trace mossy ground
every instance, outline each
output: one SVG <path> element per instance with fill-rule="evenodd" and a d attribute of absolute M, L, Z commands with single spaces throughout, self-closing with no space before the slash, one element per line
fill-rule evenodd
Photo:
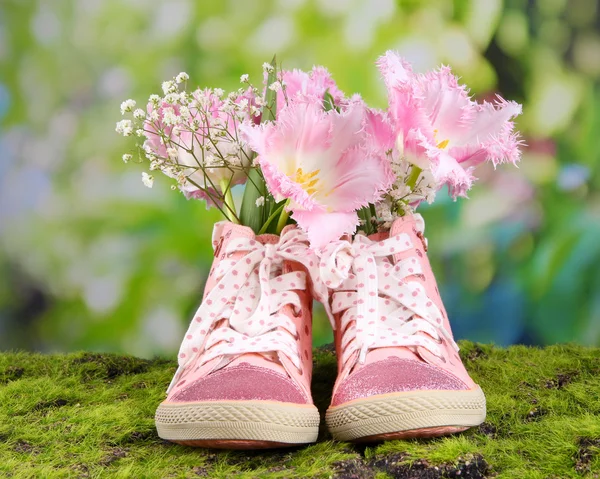
<path fill-rule="evenodd" d="M 307 447 L 258 452 L 201 450 L 167 443 L 156 436 L 153 421 L 154 412 L 175 369 L 174 361 L 159 359 L 150 361 L 124 356 L 85 353 L 47 356 L 25 353 L 0 353 L 0 477 L 26 478 L 83 477 L 164 478 L 375 478 L 540 478 L 600 477 L 600 350 L 573 346 L 554 346 L 543 349 L 516 346 L 507 349 L 462 342 L 462 356 L 474 379 L 483 387 L 488 399 L 488 418 L 482 426 L 456 436 L 430 440 L 392 441 L 365 447 L 331 441 L 324 430 L 316 444 Z M 315 364 L 314 395 L 321 412 L 326 409 L 335 373 L 335 357 L 326 349 L 316 350 Z"/>

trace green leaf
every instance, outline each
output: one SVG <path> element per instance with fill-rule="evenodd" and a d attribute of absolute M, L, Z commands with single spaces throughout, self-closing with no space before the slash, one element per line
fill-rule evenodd
<path fill-rule="evenodd" d="M 275 202 L 268 191 L 262 175 L 257 167 L 252 167 L 248 173 L 248 180 L 245 187 L 239 214 L 241 224 L 250 227 L 257 234 L 262 231 L 263 227 L 269 220 Z M 277 93 L 267 87 L 265 98 L 265 103 L 262 110 L 261 123 L 275 120 L 277 99 Z M 274 56 L 271 62 L 273 69 L 268 75 L 267 86 L 276 81 L 277 75 L 276 56 Z M 256 200 L 262 196 L 266 199 L 262 206 L 256 206 Z"/>
<path fill-rule="evenodd" d="M 369 206 L 361 208 L 357 213 L 359 217 L 362 221 L 363 225 L 358 228 L 364 231 L 368 236 L 374 232 L 372 223 L 371 218 L 371 210 Z"/>
<path fill-rule="evenodd" d="M 265 103 L 262 110 L 261 123 L 268 121 L 274 121 L 276 116 L 277 96 L 277 92 L 268 88 L 273 82 L 277 81 L 277 74 L 276 55 L 272 58 L 271 64 L 273 68 L 269 74 L 267 80 L 267 85 L 265 97 Z"/>
<path fill-rule="evenodd" d="M 335 102 L 333 97 L 330 92 L 326 89 L 323 100 L 323 105 L 324 111 L 329 111 L 335 109 L 339 114 L 340 110 L 339 107 L 335 105 Z"/>
<path fill-rule="evenodd" d="M 275 230 L 276 228 L 276 222 L 274 228 L 269 228 L 275 218 L 280 216 L 280 214 L 284 207 L 286 203 L 285 199 L 284 201 L 278 203 L 279 205 L 268 218 L 261 228 L 259 232 L 259 234 L 261 234 L 269 232 L 273 232 L 275 231 L 270 231 L 271 229 Z"/>
<path fill-rule="evenodd" d="M 251 168 L 248 173 L 248 180 L 245 186 L 244 192 L 240 209 L 240 220 L 241 224 L 250 227 L 256 233 L 260 232 L 265 220 L 264 216 L 266 211 L 265 205 L 257 206 L 256 202 L 259 197 L 264 197 L 268 194 L 265 182 L 258 168 Z"/>

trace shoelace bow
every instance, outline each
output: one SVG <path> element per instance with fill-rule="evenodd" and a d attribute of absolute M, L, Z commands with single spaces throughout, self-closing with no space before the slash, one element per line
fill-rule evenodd
<path fill-rule="evenodd" d="M 331 244 L 320 251 L 320 273 L 323 281 L 333 292 L 328 313 L 342 313 L 340 328 L 344 333 L 342 339 L 342 347 L 344 363 L 358 350 L 358 360 L 363 363 L 369 350 L 384 347 L 397 347 L 424 348 L 437 357 L 444 359 L 440 347 L 441 335 L 458 351 L 458 347 L 443 325 L 442 312 L 428 296 L 423 285 L 409 277 L 422 274 L 421 262 L 413 255 L 393 264 L 389 257 L 413 248 L 411 238 L 405 232 L 381 241 L 374 241 L 363 235 L 357 235 L 353 242 L 339 241 Z"/>
<path fill-rule="evenodd" d="M 219 262 L 214 272 L 217 282 L 198 309 L 187 331 L 179 352 L 179 367 L 167 392 L 172 388 L 188 365 L 201 353 L 200 366 L 220 356 L 232 356 L 248 353 L 282 353 L 300 370 L 301 362 L 296 342 L 297 332 L 294 323 L 287 315 L 280 312 L 285 305 L 291 305 L 297 310 L 302 309 L 299 297 L 293 290 L 304 290 L 307 285 L 306 272 L 275 273 L 282 270 L 284 261 L 288 260 L 304 264 L 312 278 L 318 278 L 318 258 L 309 248 L 307 236 L 298 229 L 290 229 L 282 234 L 277 244 L 263 244 L 250 238 L 236 238 L 229 241 L 225 250 L 226 257 L 240 253 L 244 255 L 234 260 L 224 259 Z M 326 287 L 317 285 L 316 295 L 326 298 Z M 213 324 L 223 319 L 228 320 L 226 325 L 213 330 Z"/>

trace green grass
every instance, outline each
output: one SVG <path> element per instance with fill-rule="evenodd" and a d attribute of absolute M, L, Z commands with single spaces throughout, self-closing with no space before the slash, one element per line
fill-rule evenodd
<path fill-rule="evenodd" d="M 600 465 L 600 350 L 573 346 L 554 346 L 540 349 L 517 346 L 505 349 L 462 342 L 462 356 L 474 379 L 483 387 L 488 399 L 488 417 L 483 426 L 452 437 L 428 440 L 394 441 L 365 447 L 331 441 L 323 429 L 317 443 L 308 447 L 259 452 L 201 450 L 167 443 L 157 437 L 153 426 L 153 414 L 175 369 L 175 361 L 160 359 L 150 361 L 124 356 L 83 353 L 49 356 L 25 353 L 0 353 L 0 477 L 29 478 L 79 477 L 166 478 L 206 477 L 211 478 L 396 478 L 443 477 L 552 478 L 599 477 Z M 329 350 L 316 350 L 314 393 L 318 407 L 323 411 L 327 406 L 335 373 L 335 358 Z"/>

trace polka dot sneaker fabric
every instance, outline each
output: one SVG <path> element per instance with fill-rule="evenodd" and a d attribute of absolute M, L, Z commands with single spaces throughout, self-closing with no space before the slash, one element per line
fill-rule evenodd
<path fill-rule="evenodd" d="M 327 307 L 334 320 L 336 348 L 338 359 L 338 375 L 327 420 L 334 437 L 344 440 L 374 440 L 447 434 L 481 423 L 485 417 L 485 397 L 463 367 L 427 256 L 427 242 L 424 236 L 424 221 L 420 215 L 404 217 L 395 221 L 389 234 L 357 235 L 353 241 L 340 241 L 332 243 L 320 251 L 320 273 L 323 281 L 331 290 Z"/>

